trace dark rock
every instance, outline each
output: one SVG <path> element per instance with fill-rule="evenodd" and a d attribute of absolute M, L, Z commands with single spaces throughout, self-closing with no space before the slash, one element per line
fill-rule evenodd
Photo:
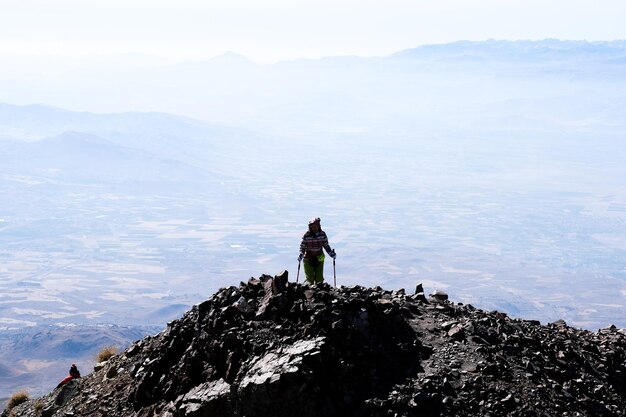
<path fill-rule="evenodd" d="M 60 407 L 66 404 L 76 393 L 78 389 L 80 382 L 76 379 L 72 379 L 61 387 L 55 398 L 54 403 L 55 405 Z"/>
<path fill-rule="evenodd" d="M 427 298 L 425 296 L 423 292 L 419 292 L 421 293 L 416 293 L 413 297 L 413 299 L 423 302 L 427 302 Z"/>
<path fill-rule="evenodd" d="M 448 337 L 452 338 L 451 339 L 459 341 L 465 339 L 465 332 L 462 326 L 458 324 L 455 324 L 447 333 Z"/>
<path fill-rule="evenodd" d="M 272 289 L 274 294 L 278 294 L 283 292 L 287 290 L 288 286 L 288 272 L 289 271 L 285 270 L 279 274 L 274 277 L 273 283 L 273 287 Z"/>
<path fill-rule="evenodd" d="M 52 406 L 50 405 L 42 409 L 41 413 L 41 417 L 52 417 L 54 414 L 57 408 L 56 406 Z"/>
<path fill-rule="evenodd" d="M 452 304 L 444 292 L 431 295 L 434 304 L 424 303 L 423 287 L 418 286 L 415 294 L 407 296 L 403 290 L 391 291 L 357 286 L 334 289 L 326 283 L 312 286 L 289 283 L 285 273 L 272 277 L 267 274 L 236 287 L 225 288 L 169 324 L 166 331 L 133 344 L 124 354 L 114 356 L 105 364 L 106 378 L 102 371 L 69 383 L 39 400 L 40 416 L 70 415 L 124 417 L 203 417 L 207 416 L 298 417 L 485 416 L 622 416 L 626 405 L 626 334 L 612 327 L 593 333 L 568 327 L 563 321 L 542 326 L 538 322 L 513 319 L 498 312 L 485 312 L 470 305 Z M 14 417 L 35 417 L 33 400 L 10 410 Z"/>
<path fill-rule="evenodd" d="M 106 376 L 108 378 L 114 378 L 116 375 L 117 377 L 118 372 L 117 368 L 115 366 L 111 366 L 107 371 Z"/>
<path fill-rule="evenodd" d="M 141 350 L 141 346 L 140 343 L 136 343 L 132 345 L 131 346 L 131 347 L 126 350 L 125 355 L 128 359 L 129 358 L 137 354 Z"/>

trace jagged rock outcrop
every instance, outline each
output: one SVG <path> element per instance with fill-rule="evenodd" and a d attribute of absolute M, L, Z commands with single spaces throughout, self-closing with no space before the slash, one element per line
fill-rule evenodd
<path fill-rule="evenodd" d="M 287 282 L 286 273 L 276 277 L 263 276 L 236 287 L 224 288 L 171 324 L 160 334 L 140 340 L 86 377 L 58 389 L 44 397 L 12 409 L 13 416 L 142 416 L 185 417 L 240 416 L 252 417 L 375 416 L 625 416 L 626 404 L 626 335 L 614 327 L 595 332 L 574 329 L 561 322 L 543 326 L 538 322 L 512 319 L 499 312 L 485 312 L 468 305 L 454 304 L 441 295 L 426 299 L 421 285 L 409 296 L 403 290 L 387 291 L 380 288 L 344 287 L 335 289 L 325 284 L 311 287 Z"/>

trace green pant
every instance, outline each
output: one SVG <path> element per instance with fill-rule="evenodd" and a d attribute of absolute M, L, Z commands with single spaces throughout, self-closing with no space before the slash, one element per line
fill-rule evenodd
<path fill-rule="evenodd" d="M 307 283 L 314 284 L 321 283 L 324 281 L 323 274 L 324 264 L 324 260 L 319 260 L 318 258 L 314 258 L 310 260 L 304 260 L 304 269 Z"/>

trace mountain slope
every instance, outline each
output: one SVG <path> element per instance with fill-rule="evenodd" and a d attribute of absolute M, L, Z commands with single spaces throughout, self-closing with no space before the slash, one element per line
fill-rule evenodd
<path fill-rule="evenodd" d="M 127 347 L 133 341 L 148 334 L 154 333 L 156 327 L 136 326 L 137 327 L 106 325 L 87 326 L 77 325 L 68 326 L 38 326 L 17 330 L 3 330 L 0 334 L 0 399 L 18 390 L 25 389 L 31 394 L 46 393 L 62 379 L 71 363 L 76 363 L 81 369 L 91 365 L 96 354 L 105 346 Z"/>
<path fill-rule="evenodd" d="M 36 401 L 43 415 L 172 416 L 383 416 L 406 415 L 435 416 L 521 416 L 566 415 L 620 416 L 626 408 L 626 334 L 613 328 L 593 333 L 572 328 L 561 322 L 542 327 L 538 322 L 508 318 L 504 313 L 480 311 L 469 305 L 452 304 L 439 294 L 427 300 L 422 292 L 407 296 L 403 290 L 387 291 L 380 288 L 344 287 L 335 290 L 325 284 L 313 287 L 286 283 L 286 276 L 262 277 L 236 287 L 225 288 L 175 321 L 163 333 L 143 339 L 99 367 L 93 374 L 63 387 Z M 35 416 L 35 400 L 14 408 L 12 416 Z"/>
<path fill-rule="evenodd" d="M 60 179 L 81 182 L 118 182 L 127 181 L 176 182 L 183 181 L 192 182 L 205 180 L 211 176 L 204 170 L 165 156 L 129 147 L 119 145 L 92 134 L 70 131 L 54 137 L 47 138 L 34 142 L 15 142 L 8 146 L 0 147 L 0 154 L 5 157 L 2 168 L 15 174 L 32 175 L 50 180 Z"/>
<path fill-rule="evenodd" d="M 134 134 L 136 136 L 158 136 L 177 135 L 194 138 L 204 137 L 208 135 L 217 136 L 227 129 L 181 116 L 154 112 L 134 112 L 99 114 L 81 111 L 72 111 L 60 108 L 39 104 L 21 106 L 4 103 L 0 103 L 0 136 L 7 136 L 23 140 L 36 140 L 49 136 L 55 136 L 67 131 L 79 131 L 102 135 L 118 133 Z"/>

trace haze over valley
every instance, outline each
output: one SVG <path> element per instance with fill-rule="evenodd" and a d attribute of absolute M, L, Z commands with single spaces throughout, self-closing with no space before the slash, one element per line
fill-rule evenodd
<path fill-rule="evenodd" d="M 595 329 L 611 325 L 626 328 L 626 137 L 626 42 L 567 42 L 548 40 L 537 42 L 467 42 L 421 47 L 378 58 L 342 57 L 257 64 L 233 53 L 205 62 L 174 65 L 146 64 L 147 68 L 100 72 L 95 68 L 82 68 L 37 81 L 36 69 L 22 75 L 0 69 L 0 214 L 0 327 L 11 339 L 61 323 L 90 327 L 104 323 L 119 326 L 162 326 L 219 289 L 256 276 L 288 270 L 295 281 L 298 247 L 309 217 L 319 216 L 337 254 L 337 284 L 406 288 L 409 292 L 420 282 L 428 290 L 444 289 L 453 300 L 543 323 L 563 319 L 572 326 Z M 332 280 L 332 262 L 326 262 L 326 278 Z M 128 341 L 139 334 L 133 329 L 123 332 Z"/>

